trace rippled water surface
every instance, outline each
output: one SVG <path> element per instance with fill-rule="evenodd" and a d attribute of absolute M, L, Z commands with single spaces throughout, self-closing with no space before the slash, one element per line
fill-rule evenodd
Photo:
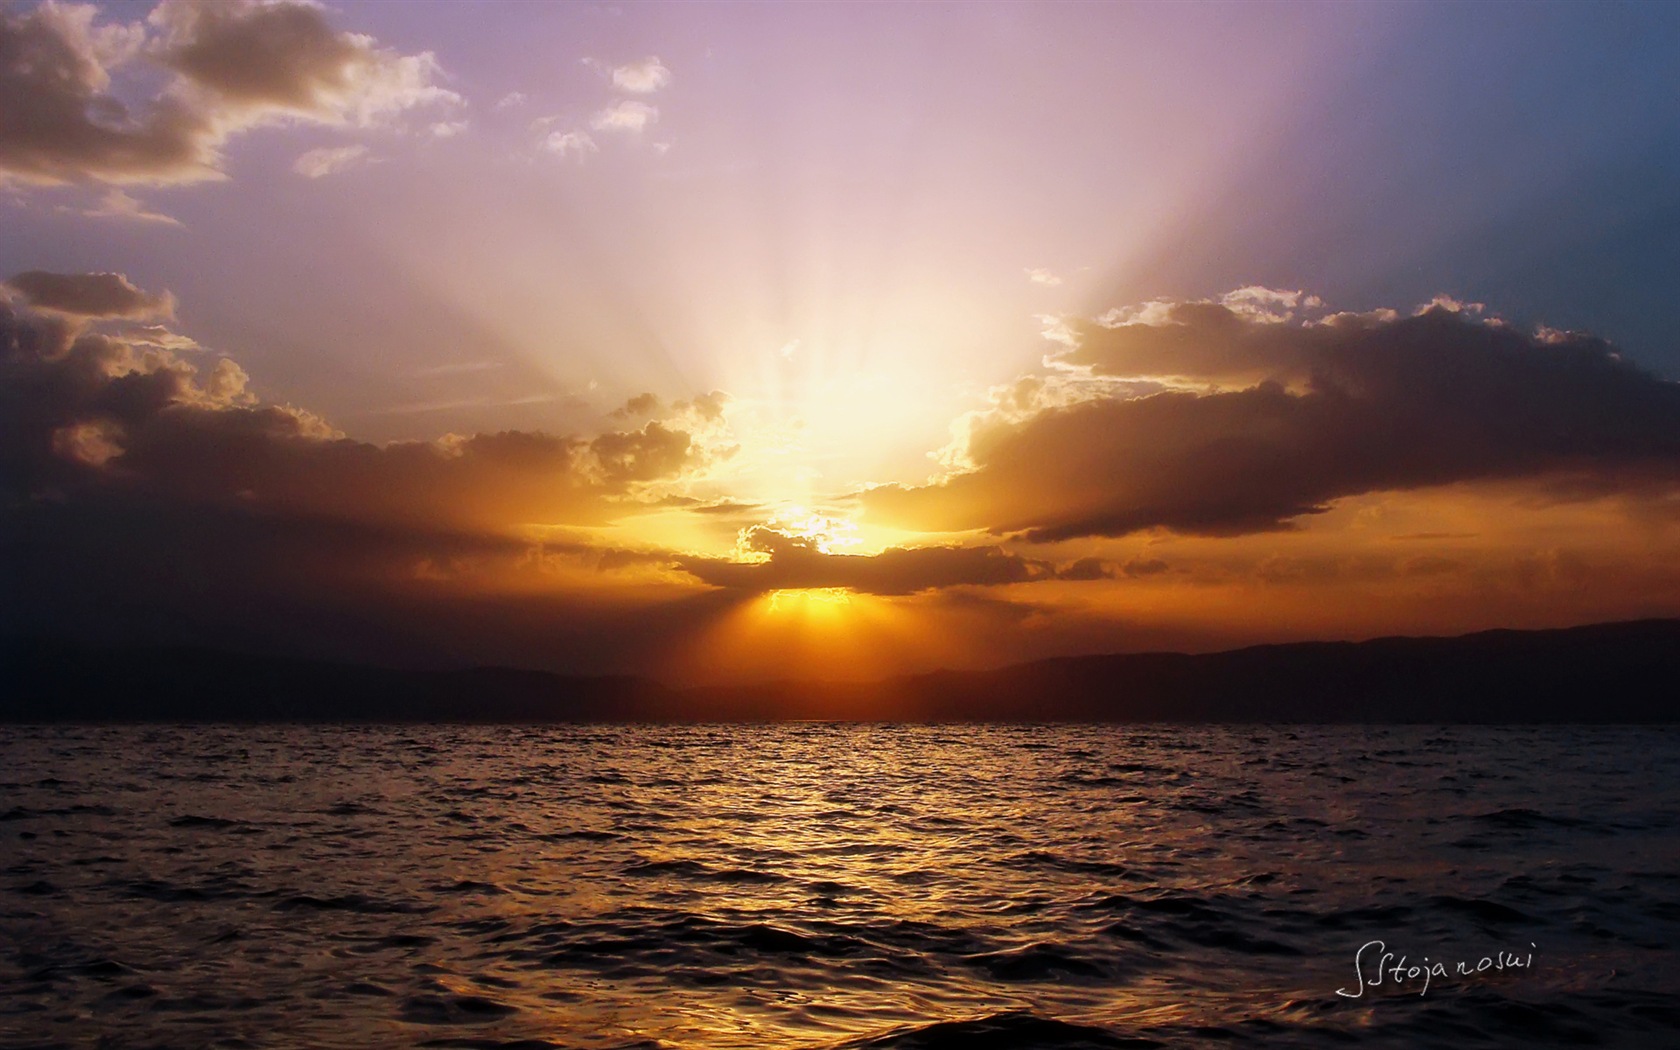
<path fill-rule="evenodd" d="M 1680 1046 L 1680 733 L 1665 729 L 970 727 L 799 724 L 757 727 L 0 727 L 0 1043 L 7 1046 L 880 1047 L 1486 1045 Z M 1377 938 L 1408 964 L 1442 962 L 1448 975 L 1369 987 L 1356 999 L 1355 953 Z M 1502 952 L 1527 965 L 1456 974 Z"/>

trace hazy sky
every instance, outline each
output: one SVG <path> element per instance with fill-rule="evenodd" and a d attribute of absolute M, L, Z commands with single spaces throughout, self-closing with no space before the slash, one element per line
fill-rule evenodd
<path fill-rule="evenodd" d="M 1075 652 L 1680 614 L 1680 340 L 1679 8 L 1660 4 L 190 4 L 156 5 L 15 4 L 0 9 L 0 300 L 8 630 L 223 644 L 385 660 L 458 659 L 672 674 L 857 673 Z"/>

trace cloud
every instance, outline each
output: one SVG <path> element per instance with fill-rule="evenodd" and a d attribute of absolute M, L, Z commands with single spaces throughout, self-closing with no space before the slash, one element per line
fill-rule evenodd
<path fill-rule="evenodd" d="M 657 415 L 664 407 L 659 398 L 651 392 L 645 392 L 628 399 L 625 404 L 609 413 L 612 419 L 644 419 Z"/>
<path fill-rule="evenodd" d="M 390 415 L 414 415 L 465 408 L 505 407 L 553 403 L 556 399 L 553 394 L 540 393 L 511 398 L 498 399 L 486 396 L 479 396 L 398 404 L 372 410 L 373 414 Z"/>
<path fill-rule="evenodd" d="M 1057 286 L 1063 284 L 1063 279 L 1058 275 L 1048 269 L 1038 268 L 1029 268 L 1024 271 L 1030 283 L 1047 286 Z"/>
<path fill-rule="evenodd" d="M 1093 557 L 1087 557 L 1076 560 L 1061 571 L 1061 578 L 1074 581 L 1087 581 L 1111 579 L 1116 575 L 1112 563 Z"/>
<path fill-rule="evenodd" d="M 658 422 L 649 422 L 641 430 L 601 434 L 590 445 L 603 480 L 612 485 L 649 481 L 677 475 L 690 465 L 690 454 L 693 442 L 689 432 L 670 428 Z"/>
<path fill-rule="evenodd" d="M 71 212 L 90 218 L 179 226 L 184 225 L 177 219 L 164 213 L 149 211 L 143 203 L 120 189 L 112 187 L 102 195 L 97 206 L 90 208 L 73 208 L 61 205 L 55 210 Z"/>
<path fill-rule="evenodd" d="M 321 518 L 387 527 L 508 533 L 525 523 L 599 523 L 629 512 L 622 500 L 647 483 L 669 479 L 703 465 L 705 454 L 679 426 L 665 422 L 591 437 L 508 431 L 379 446 L 351 440 L 305 409 L 261 401 L 249 388 L 245 372 L 229 358 L 204 366 L 170 351 L 152 331 L 133 339 L 101 320 L 167 315 L 172 297 L 145 293 L 117 274 L 58 275 L 30 272 L 8 283 L 31 306 L 0 304 L 0 483 L 9 501 L 119 494 L 185 506 L 235 507 L 286 518 Z"/>
<path fill-rule="evenodd" d="M 420 368 L 415 371 L 414 375 L 421 377 L 449 376 L 495 370 L 505 367 L 506 362 L 495 359 L 476 359 L 442 364 Z"/>
<path fill-rule="evenodd" d="M 1158 559 L 1149 559 L 1138 557 L 1128 561 L 1121 567 L 1121 571 L 1128 577 L 1143 577 L 1157 575 L 1167 572 L 1170 567 L 1165 561 Z"/>
<path fill-rule="evenodd" d="M 564 158 L 568 157 L 580 160 L 589 154 L 598 153 L 599 148 L 591 136 L 581 131 L 551 132 L 543 141 L 542 148 L 548 152 Z"/>
<path fill-rule="evenodd" d="M 657 509 L 662 488 L 706 467 L 708 454 L 673 419 L 601 434 L 484 433 L 375 445 L 350 439 L 308 410 L 263 399 L 234 360 L 174 348 L 196 345 L 162 325 L 138 324 L 123 315 L 170 299 L 100 275 L 57 275 L 67 279 L 44 293 L 81 313 L 48 312 L 8 287 L 0 297 L 0 566 L 5 570 L 6 600 L 0 603 L 0 635 L 136 644 L 192 644 L 380 663 L 494 663 L 599 672 L 653 669 L 745 598 L 737 593 L 706 591 L 669 569 L 668 559 L 552 540 Z M 609 568 L 634 582 L 601 576 Z"/>
<path fill-rule="evenodd" d="M 650 56 L 639 61 L 626 64 L 613 69 L 611 75 L 613 85 L 620 90 L 640 94 L 653 93 L 668 85 L 672 78 L 671 71 L 655 56 Z"/>
<path fill-rule="evenodd" d="M 365 127 L 385 122 L 414 107 L 460 104 L 460 96 L 435 84 L 441 72 L 431 52 L 405 55 L 379 47 L 370 36 L 333 30 L 322 7 L 294 0 L 264 3 L 248 0 L 209 4 L 164 0 L 143 21 L 96 24 L 98 8 L 49 2 L 22 13 L 0 10 L 0 178 L 47 185 L 93 180 L 114 184 L 195 182 L 223 177 L 221 149 L 232 136 L 265 125 L 296 122 Z M 151 86 L 147 73 L 165 72 L 162 86 Z M 125 101 L 146 92 L 138 106 Z"/>
<path fill-rule="evenodd" d="M 27 271 L 16 275 L 5 282 L 5 286 L 21 296 L 25 302 L 36 309 L 83 318 L 123 318 L 136 320 L 173 317 L 175 302 L 169 293 L 149 294 L 136 287 L 124 275 L 116 273 L 62 274 L 40 271 Z"/>
<path fill-rule="evenodd" d="M 460 96 L 434 84 L 441 71 L 432 52 L 404 55 L 378 47 L 370 36 L 333 30 L 320 7 L 298 2 L 225 2 L 209 4 L 164 0 L 146 20 L 161 33 L 156 52 L 158 61 L 182 75 L 189 90 L 208 93 L 211 110 L 219 119 L 249 122 L 274 113 L 311 121 L 368 126 L 413 107 L 437 103 L 460 103 Z"/>
<path fill-rule="evenodd" d="M 639 132 L 658 120 L 658 109 L 650 104 L 634 100 L 627 100 L 618 102 L 599 111 L 591 118 L 591 127 L 599 131 Z"/>
<path fill-rule="evenodd" d="M 879 486 L 860 497 L 872 520 L 931 530 L 984 529 L 1040 541 L 1123 535 L 1151 528 L 1222 536 L 1283 528 L 1345 496 L 1466 482 L 1579 478 L 1593 491 L 1680 483 L 1680 385 L 1639 370 L 1599 339 L 1583 335 L 1530 335 L 1502 322 L 1436 303 L 1407 318 L 1393 311 L 1300 318 L 1314 303 L 1243 291 L 1240 302 L 1152 303 L 1077 326 L 1072 344 L 1051 360 L 1064 371 L 1060 385 L 1037 380 L 963 422 L 963 433 L 947 457 L 962 469 L 925 486 Z"/>
<path fill-rule="evenodd" d="M 851 555 L 824 550 L 821 538 L 791 533 L 766 524 L 743 529 L 740 547 L 757 560 L 734 560 L 684 555 L 672 555 L 673 565 L 710 586 L 753 593 L 795 589 L 844 589 L 881 596 L 900 596 L 964 586 L 999 586 L 1051 580 L 1086 580 L 1113 577 L 1112 568 L 1096 559 L 1084 559 L 1059 568 L 1051 562 L 1023 557 L 996 546 L 892 547 L 872 555 Z"/>
<path fill-rule="evenodd" d="M 337 147 L 327 147 L 310 150 L 299 156 L 293 163 L 292 170 L 306 178 L 317 179 L 371 163 L 368 148 L 360 144 Z"/>
<path fill-rule="evenodd" d="M 512 91 L 502 97 L 494 104 L 493 109 L 499 111 L 517 107 L 523 105 L 530 100 L 525 93 L 518 91 Z"/>

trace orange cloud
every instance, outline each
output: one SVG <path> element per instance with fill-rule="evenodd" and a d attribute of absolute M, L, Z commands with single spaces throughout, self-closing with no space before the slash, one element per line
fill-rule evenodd
<path fill-rule="evenodd" d="M 1113 377 L 1156 351 L 1119 346 L 1155 333 L 1083 330 L 1062 372 L 1014 385 L 968 426 L 945 484 L 865 493 L 859 501 L 876 516 L 901 499 L 912 524 L 1025 531 L 1036 546 L 957 535 L 865 553 L 832 507 L 796 514 L 730 499 L 709 468 L 732 447 L 724 394 L 673 402 L 634 397 L 597 433 L 492 432 L 377 445 L 351 439 L 308 410 L 260 398 L 238 363 L 197 351 L 167 323 L 135 324 L 174 301 L 113 274 L 15 278 L 0 302 L 0 554 L 15 586 L 0 613 L 0 633 L 188 641 L 375 660 L 492 662 L 580 670 L 659 670 L 677 677 L 754 677 L 812 669 L 839 676 L 992 664 L 1070 653 L 1148 648 L 1207 649 L 1259 641 L 1538 626 L 1680 612 L 1680 493 L 1672 484 L 1673 386 L 1624 364 L 1590 339 L 1529 336 L 1437 307 L 1416 317 L 1314 323 L 1259 319 L 1298 308 L 1256 295 L 1252 310 L 1156 311 L 1149 325 L 1202 326 L 1261 342 L 1304 330 L 1312 352 L 1285 338 L 1264 381 L 1219 378 L 1204 389 Z M 1180 372 L 1205 379 L 1237 373 L 1214 358 Z"/>
<path fill-rule="evenodd" d="M 421 529 L 471 529 L 502 533 L 522 524 L 600 523 L 631 509 L 621 501 L 641 484 L 672 478 L 702 464 L 706 455 L 681 428 L 658 422 L 589 437 L 511 431 L 378 446 L 348 439 L 313 414 L 292 406 L 263 403 L 248 388 L 244 371 L 227 358 L 205 368 L 159 346 L 154 332 L 132 340 L 119 331 L 80 330 L 34 310 L 0 307 L 0 346 L 6 350 L 0 375 L 0 454 L 7 464 L 6 485 L 18 499 L 105 489 L 291 516 L 320 516 L 351 522 L 399 524 Z M 144 293 L 118 275 L 56 275 L 31 273 L 11 282 L 28 300 L 85 324 L 91 319 L 154 315 L 173 300 Z"/>
<path fill-rule="evenodd" d="M 1112 577 L 1112 568 L 1092 558 L 1060 570 L 1050 562 L 1026 558 L 997 547 L 936 546 L 915 548 L 893 547 L 871 555 L 831 553 L 821 550 L 816 539 L 787 533 L 768 526 L 756 526 L 744 531 L 743 542 L 748 551 L 765 556 L 762 560 L 748 561 L 677 555 L 672 561 L 679 569 L 712 586 L 755 593 L 779 590 L 841 588 L 874 595 L 893 596 L 961 586 L 994 586 L 1052 579 L 1091 579 Z"/>
<path fill-rule="evenodd" d="M 1047 542 L 1082 536 L 1120 536 L 1151 528 L 1227 536 L 1286 527 L 1348 496 L 1473 480 L 1585 478 L 1594 488 L 1669 488 L 1680 481 L 1680 386 L 1644 372 L 1592 337 L 1551 333 L 1532 335 L 1437 304 L 1412 317 L 1334 315 L 1306 325 L 1292 319 L 1286 304 L 1260 300 L 1265 309 L 1237 309 L 1221 303 L 1156 304 L 1112 323 L 1082 326 L 1072 346 L 1052 359 L 1069 373 L 1057 397 L 1036 393 L 972 418 L 952 460 L 964 468 L 927 486 L 883 486 L 862 493 L 863 506 L 877 522 L 936 531 L 982 529 Z"/>

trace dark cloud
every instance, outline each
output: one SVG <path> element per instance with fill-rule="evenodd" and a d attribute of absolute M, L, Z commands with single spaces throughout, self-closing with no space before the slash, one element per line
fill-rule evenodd
<path fill-rule="evenodd" d="M 369 37 L 333 30 L 322 7 L 297 1 L 193 3 L 165 0 L 142 22 L 96 24 L 94 6 L 43 4 L 26 12 L 0 11 L 0 177 L 45 184 L 98 180 L 113 183 L 189 182 L 222 177 L 220 149 L 230 135 L 282 119 L 365 126 L 416 105 L 459 102 L 459 97 L 435 85 L 439 70 L 432 54 L 403 55 L 377 47 Z M 164 87 L 137 109 L 119 99 L 112 77 L 149 62 L 172 73 Z"/>
<path fill-rule="evenodd" d="M 887 549 L 869 556 L 826 553 L 813 538 L 792 535 L 770 526 L 756 526 L 743 533 L 744 546 L 753 553 L 768 556 L 759 561 L 739 561 L 693 556 L 674 556 L 673 565 L 711 586 L 754 593 L 788 589 L 842 588 L 882 596 L 898 596 L 961 586 L 995 586 L 1057 579 L 1092 579 L 1091 566 L 1082 560 L 1060 571 L 1052 563 L 1023 557 L 994 546 L 975 547 L 945 546 Z"/>
<path fill-rule="evenodd" d="M 745 597 L 698 589 L 669 571 L 670 555 L 538 539 L 522 525 L 589 525 L 647 510 L 640 487 L 704 464 L 707 453 L 672 423 L 590 437 L 511 431 L 378 446 L 348 439 L 306 410 L 259 400 L 233 361 L 174 355 L 155 330 L 133 340 L 121 320 L 54 315 L 23 304 L 21 293 L 0 303 L 0 635 L 216 646 L 403 664 L 489 662 L 595 671 L 647 669 Z M 620 572 L 646 569 L 633 593 L 576 585 L 599 571 Z"/>
<path fill-rule="evenodd" d="M 1158 575 L 1169 571 L 1170 566 L 1166 562 L 1159 559 L 1147 559 L 1139 557 L 1128 560 L 1120 569 L 1125 576 L 1134 578 Z"/>
<path fill-rule="evenodd" d="M 124 275 L 115 273 L 75 274 L 60 274 L 41 271 L 26 271 L 11 278 L 4 284 L 20 294 L 29 305 L 36 308 L 87 318 L 157 319 L 173 316 L 174 300 L 167 294 L 149 294 L 134 286 Z"/>
<path fill-rule="evenodd" d="M 863 494 L 864 507 L 878 520 L 932 530 L 979 529 L 1041 541 L 1126 534 L 1158 527 L 1188 533 L 1229 535 L 1280 528 L 1342 497 L 1460 482 L 1587 476 L 1592 490 L 1680 481 L 1680 386 L 1638 369 L 1595 337 L 1551 332 L 1530 334 L 1438 304 L 1412 317 L 1339 315 L 1312 325 L 1255 316 L 1207 302 L 1158 311 L 1149 321 L 1087 328 L 1062 363 L 1088 372 L 1089 392 L 1033 411 L 999 411 L 974 419 L 961 452 L 973 469 L 925 487 L 879 487 Z M 1202 388 L 1124 397 L 1103 384 L 1106 378 L 1150 376 L 1202 384 Z"/>
<path fill-rule="evenodd" d="M 67 500 L 36 500 L 0 511 L 0 637 L 65 637 L 96 643 L 192 645 L 391 665 L 442 666 L 497 664 L 591 673 L 658 673 L 669 654 L 743 599 L 726 593 L 673 588 L 645 596 L 619 596 L 612 601 L 554 584 L 516 588 L 482 586 L 485 575 L 508 570 L 540 582 L 545 579 L 523 541 L 483 534 L 387 527 L 276 513 L 243 506 L 194 506 L 133 492 L 98 490 Z"/>
<path fill-rule="evenodd" d="M 153 18 L 165 27 L 166 33 L 158 60 L 201 87 L 217 93 L 232 103 L 248 106 L 273 106 L 307 114 L 327 109 L 353 90 L 355 82 L 376 54 L 356 38 L 335 32 L 327 23 L 322 9 L 295 3 L 264 5 L 177 3 L 162 4 Z"/>
<path fill-rule="evenodd" d="M 214 158 L 217 137 L 207 119 L 177 96 L 158 97 L 144 113 L 136 114 L 110 93 L 109 67 L 125 63 L 137 50 L 144 36 L 93 29 L 91 9 L 42 4 L 27 12 L 0 11 L 0 171 L 30 182 L 57 183 L 91 178 L 112 181 L 184 181 L 217 177 Z"/>
<path fill-rule="evenodd" d="M 594 439 L 589 445 L 606 481 L 613 484 L 652 480 L 677 474 L 688 466 L 693 443 L 690 434 L 652 421 L 638 431 L 606 433 Z"/>
<path fill-rule="evenodd" d="M 1059 574 L 1060 578 L 1072 581 L 1087 581 L 1111 579 L 1116 575 L 1113 563 L 1094 557 L 1088 557 L 1076 560 L 1063 568 Z"/>
<path fill-rule="evenodd" d="M 469 529 L 501 533 L 522 523 L 573 524 L 603 521 L 628 510 L 622 500 L 637 484 L 672 477 L 701 463 L 704 456 L 686 432 L 653 422 L 638 430 L 606 433 L 592 438 L 512 431 L 378 446 L 345 438 L 316 416 L 295 407 L 260 402 L 247 388 L 245 372 L 225 358 L 204 369 L 172 353 L 99 331 L 68 332 L 52 318 L 0 304 L 0 484 L 13 500 L 77 497 L 80 493 L 123 491 L 195 505 L 244 507 L 273 514 L 430 529 Z M 152 298 L 124 283 L 140 299 Z"/>

